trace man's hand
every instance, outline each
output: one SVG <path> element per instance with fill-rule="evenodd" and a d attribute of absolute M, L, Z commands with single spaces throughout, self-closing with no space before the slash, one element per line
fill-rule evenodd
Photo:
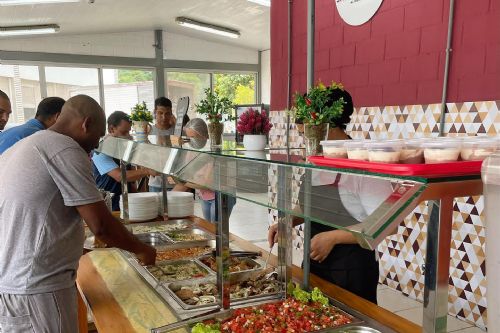
<path fill-rule="evenodd" d="M 140 262 L 144 264 L 145 265 L 154 265 L 156 261 L 156 250 L 153 246 L 145 245 L 144 251 L 143 251 L 136 253 L 136 255 Z"/>
<path fill-rule="evenodd" d="M 316 235 L 311 239 L 311 251 L 310 255 L 311 259 L 319 262 L 319 263 L 323 262 L 330 253 L 334 247 L 337 243 L 336 233 L 337 229 L 333 231 L 323 232 Z"/>
<path fill-rule="evenodd" d="M 113 247 L 117 247 L 136 254 L 144 264 L 154 264 L 156 257 L 156 250 L 152 247 L 143 243 L 127 230 L 123 224 L 113 216 L 102 200 L 95 203 L 78 206 L 76 208 L 81 216 L 95 236 L 109 246 Z"/>
<path fill-rule="evenodd" d="M 270 226 L 268 232 L 268 239 L 270 249 L 274 244 L 278 242 L 278 223 L 277 223 Z"/>

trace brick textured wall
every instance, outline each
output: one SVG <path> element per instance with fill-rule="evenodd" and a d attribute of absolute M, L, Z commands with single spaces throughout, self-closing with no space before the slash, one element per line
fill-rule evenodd
<path fill-rule="evenodd" d="M 336 9 L 334 0 L 316 0 L 316 24 L 315 77 L 325 82 L 333 80 L 343 82 L 352 95 L 356 106 L 369 106 L 423 104 L 440 102 L 442 88 L 449 9 L 449 0 L 385 0 L 377 13 L 371 21 L 359 27 L 349 26 L 342 21 Z M 456 2 L 448 101 L 456 102 L 500 99 L 500 0 L 462 0 Z M 272 109 L 277 110 L 286 108 L 287 84 L 287 0 L 273 1 L 271 13 Z M 306 81 L 307 0 L 294 0 L 292 4 L 292 92 L 305 91 Z"/>

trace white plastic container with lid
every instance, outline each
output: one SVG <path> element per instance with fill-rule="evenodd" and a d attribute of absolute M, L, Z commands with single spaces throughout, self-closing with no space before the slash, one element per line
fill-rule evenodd
<path fill-rule="evenodd" d="M 404 140 L 378 140 L 376 141 L 372 141 L 365 143 L 368 150 L 368 157 L 370 162 L 391 163 L 399 163 L 400 159 L 400 154 L 404 144 Z"/>
<path fill-rule="evenodd" d="M 401 151 L 400 158 L 400 163 L 407 164 L 419 164 L 424 163 L 424 150 L 422 146 L 424 142 L 425 142 L 431 139 L 427 138 L 415 138 L 413 139 L 408 139 L 404 141 L 404 146 Z"/>
<path fill-rule="evenodd" d="M 323 153 L 324 157 L 335 158 L 347 158 L 347 150 L 345 146 L 345 143 L 352 140 L 328 140 L 326 141 L 321 141 L 320 144 L 322 145 L 323 149 Z"/>
<path fill-rule="evenodd" d="M 422 144 L 424 151 L 424 155 L 425 163 L 428 164 L 441 163 L 454 162 L 458 160 L 460 156 L 461 149 L 462 143 L 462 139 L 456 138 L 434 138 L 427 141 Z"/>
<path fill-rule="evenodd" d="M 497 149 L 498 143 L 497 139 L 490 137 L 482 136 L 484 137 L 470 137 L 463 140 L 462 145 L 461 152 L 461 156 L 462 160 L 468 161 L 472 161 L 483 160 L 490 155 L 494 153 Z"/>
<path fill-rule="evenodd" d="M 367 144 L 368 140 L 347 140 L 344 145 L 347 151 L 347 154 L 349 159 L 358 160 L 363 160 L 367 161 L 368 159 L 368 151 L 366 147 L 366 142 Z"/>

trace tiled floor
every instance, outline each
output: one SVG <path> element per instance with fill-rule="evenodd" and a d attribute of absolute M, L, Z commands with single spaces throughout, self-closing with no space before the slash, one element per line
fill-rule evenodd
<path fill-rule="evenodd" d="M 268 209 L 264 207 L 242 200 L 238 200 L 230 219 L 230 231 L 238 236 L 250 241 L 261 247 L 266 251 L 268 250 L 267 236 L 268 220 Z M 422 325 L 423 311 L 423 307 L 422 303 L 409 298 L 394 290 L 384 285 L 379 285 L 378 294 L 379 305 L 419 325 Z M 461 333 L 483 333 L 484 331 L 467 322 L 463 321 L 448 315 L 448 332 Z M 294 263 L 300 265 L 301 259 L 299 253 L 293 253 Z M 195 205 L 195 214 L 202 216 L 199 205 Z M 272 252 L 276 252 L 275 248 Z"/>

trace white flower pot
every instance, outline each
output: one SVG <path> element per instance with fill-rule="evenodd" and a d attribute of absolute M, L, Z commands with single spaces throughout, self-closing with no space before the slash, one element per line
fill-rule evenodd
<path fill-rule="evenodd" d="M 264 150 L 266 146 L 267 142 L 267 138 L 266 135 L 253 135 L 245 134 L 243 138 L 243 144 L 246 150 L 254 150 L 252 151 L 260 150 Z"/>

